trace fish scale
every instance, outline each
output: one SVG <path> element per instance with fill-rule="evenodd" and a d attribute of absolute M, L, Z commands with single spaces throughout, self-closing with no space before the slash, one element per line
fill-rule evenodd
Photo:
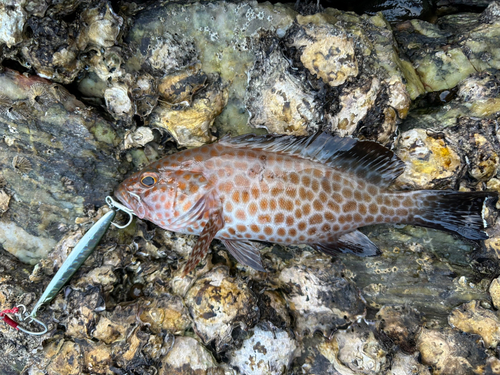
<path fill-rule="evenodd" d="M 220 238 L 237 260 L 259 270 L 263 270 L 258 247 L 252 241 L 263 241 L 284 244 L 308 244 L 329 254 L 348 251 L 367 256 L 379 253 L 378 248 L 356 228 L 383 223 L 409 223 L 453 231 L 472 239 L 486 239 L 481 211 L 485 199 L 497 195 L 491 192 L 413 191 L 390 191 L 388 186 L 404 170 L 404 163 L 390 151 L 374 142 L 335 137 L 321 132 L 310 137 L 272 136 L 246 135 L 174 154 L 161 159 L 129 177 L 115 191 L 116 196 L 140 217 L 151 221 L 165 229 L 200 236 L 184 272 L 190 272 L 205 255 L 213 238 Z"/>

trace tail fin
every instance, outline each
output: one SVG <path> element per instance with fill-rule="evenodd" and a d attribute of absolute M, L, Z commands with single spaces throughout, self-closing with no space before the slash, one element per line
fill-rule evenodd
<path fill-rule="evenodd" d="M 443 230 L 455 232 L 468 239 L 477 240 L 487 239 L 488 235 L 483 230 L 487 227 L 483 217 L 483 209 L 486 199 L 498 199 L 498 193 L 481 191 L 477 192 L 463 192 L 432 190 L 418 192 L 419 194 L 415 196 L 417 203 L 417 208 L 411 222 L 411 224 Z"/>

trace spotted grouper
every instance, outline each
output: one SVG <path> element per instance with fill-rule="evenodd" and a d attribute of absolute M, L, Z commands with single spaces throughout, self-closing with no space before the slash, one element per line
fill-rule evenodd
<path fill-rule="evenodd" d="M 244 135 L 234 138 L 224 138 L 217 143 L 183 151 L 160 159 L 126 179 L 115 191 L 115 195 L 140 218 L 148 220 L 167 230 L 200 236 L 184 269 L 184 274 L 191 272 L 208 251 L 212 238 L 220 239 L 231 254 L 241 263 L 264 272 L 258 244 L 251 241 L 263 241 L 281 244 L 305 244 L 331 255 L 341 252 L 350 252 L 363 256 L 372 256 L 379 253 L 378 248 L 356 228 L 381 223 L 405 223 L 455 232 L 468 239 L 479 240 L 487 238 L 482 212 L 485 199 L 498 197 L 494 192 L 459 192 L 443 190 L 396 191 L 389 189 L 391 182 L 404 171 L 404 163 L 393 152 L 374 142 L 334 136 L 322 132 L 309 137 Z"/>

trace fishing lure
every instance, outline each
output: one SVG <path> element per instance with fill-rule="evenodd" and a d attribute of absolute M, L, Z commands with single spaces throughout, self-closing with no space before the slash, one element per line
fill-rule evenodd
<path fill-rule="evenodd" d="M 37 302 L 31 313 L 28 314 L 24 305 L 20 305 L 14 308 L 0 312 L 0 317 L 8 324 L 14 328 L 33 335 L 41 335 L 47 332 L 47 326 L 42 322 L 35 318 L 38 310 L 43 304 L 52 300 L 59 292 L 66 283 L 81 266 L 92 253 L 112 223 L 116 228 L 125 228 L 130 224 L 133 218 L 132 211 L 114 200 L 108 196 L 105 202 L 110 206 L 111 210 L 95 223 L 76 245 L 53 278 Z M 20 326 L 19 323 L 9 317 L 5 314 L 14 314 L 20 322 L 36 323 L 43 327 L 43 331 L 30 331 Z M 129 216 L 129 221 L 124 225 L 119 225 L 113 222 L 116 215 L 115 209 L 125 211 Z M 19 311 L 22 307 L 22 312 Z"/>

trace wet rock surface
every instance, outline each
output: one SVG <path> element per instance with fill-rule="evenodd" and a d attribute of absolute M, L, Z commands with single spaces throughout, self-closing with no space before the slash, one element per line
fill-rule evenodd
<path fill-rule="evenodd" d="M 477 13 L 457 13 L 431 18 L 389 23 L 380 14 L 360 15 L 330 8 L 315 14 L 314 6 L 242 2 L 181 3 L 96 1 L 6 2 L 0 9 L 1 81 L 0 106 L 0 311 L 21 304 L 31 308 L 84 232 L 108 210 L 103 201 L 130 170 L 136 170 L 165 155 L 214 141 L 224 135 L 253 132 L 304 135 L 320 130 L 377 141 L 391 147 L 406 164 L 406 172 L 395 182 L 395 189 L 500 190 L 498 125 L 500 106 L 498 35 L 500 7 L 496 2 L 478 2 Z M 261 252 L 266 273 L 238 264 L 217 240 L 195 274 L 182 277 L 182 269 L 198 238 L 166 231 L 137 219 L 126 229 L 110 229 L 94 252 L 62 291 L 37 314 L 50 330 L 43 336 L 28 336 L 0 322 L 0 374 L 420 374 L 499 374 L 500 230 L 495 202 L 487 202 L 482 212 L 491 238 L 479 244 L 436 230 L 401 225 L 365 227 L 361 230 L 381 249 L 381 255 L 367 259 L 345 254 L 333 259 L 306 246 L 280 246 L 266 243 Z M 439 3 L 442 10 L 461 5 L 459 0 Z"/>

